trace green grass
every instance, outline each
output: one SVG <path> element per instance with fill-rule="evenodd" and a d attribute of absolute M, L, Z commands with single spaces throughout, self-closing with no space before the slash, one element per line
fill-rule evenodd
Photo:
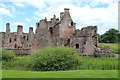
<path fill-rule="evenodd" d="M 96 58 L 90 57 L 84 57 L 80 56 L 80 58 L 79 58 L 81 62 L 81 65 L 76 67 L 78 68 L 76 69 L 81 70 L 118 70 L 118 58 L 114 57 L 100 57 Z"/>
<path fill-rule="evenodd" d="M 48 71 L 44 72 L 30 71 L 24 71 L 10 70 L 3 70 L 3 75 L 2 73 L 3 78 L 118 78 L 118 71 L 116 70 L 80 70 L 66 71 L 50 71 L 46 72 Z"/>
<path fill-rule="evenodd" d="M 103 46 L 107 46 L 111 48 L 113 50 L 118 54 L 120 54 L 120 47 L 118 47 L 118 43 L 99 43 L 98 45 L 102 47 Z"/>

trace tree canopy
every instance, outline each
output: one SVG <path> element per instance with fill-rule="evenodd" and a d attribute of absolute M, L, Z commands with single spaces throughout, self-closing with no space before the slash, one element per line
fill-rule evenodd
<path fill-rule="evenodd" d="M 114 28 L 110 29 L 107 31 L 102 35 L 98 35 L 99 38 L 98 39 L 100 43 L 118 43 L 116 42 L 120 41 L 120 34 L 119 30 L 113 29 Z"/>

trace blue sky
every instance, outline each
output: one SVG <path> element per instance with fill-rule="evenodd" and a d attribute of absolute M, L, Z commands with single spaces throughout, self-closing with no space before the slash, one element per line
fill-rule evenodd
<path fill-rule="evenodd" d="M 55 13 L 56 17 L 59 17 L 60 12 L 63 12 L 65 7 L 70 9 L 70 12 L 73 20 L 77 23 L 76 25 L 77 29 L 81 29 L 83 27 L 92 25 L 93 26 L 98 26 L 98 32 L 99 34 L 103 34 L 106 31 L 111 28 L 113 28 L 117 29 L 118 27 L 118 1 L 116 0 L 9 0 L 9 2 L 6 0 L 2 1 L 0 0 L 0 23 L 1 21 L 0 26 L 1 26 L 0 31 L 4 31 L 6 30 L 6 26 L 5 28 L 6 23 L 10 23 L 11 25 L 11 32 L 16 32 L 17 30 L 17 25 L 19 24 L 24 26 L 24 32 L 28 32 L 29 27 L 33 27 L 35 32 L 36 27 L 35 23 L 44 18 L 47 17 L 47 20 L 51 20 L 49 19 L 52 18 Z"/>

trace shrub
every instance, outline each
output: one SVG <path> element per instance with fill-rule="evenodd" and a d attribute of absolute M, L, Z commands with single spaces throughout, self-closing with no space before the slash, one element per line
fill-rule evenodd
<path fill-rule="evenodd" d="M 2 49 L 1 48 L 0 52 L 2 52 L 2 60 L 6 61 L 10 61 L 14 59 L 15 57 L 15 53 L 14 52 Z"/>
<path fill-rule="evenodd" d="M 57 47 L 55 48 L 45 48 L 41 50 L 36 51 L 31 57 L 32 57 L 32 64 L 33 62 L 32 66 L 33 70 L 38 71 L 52 71 L 65 70 L 69 70 L 74 68 L 78 65 L 80 65 L 80 62 L 78 58 L 78 54 L 74 51 L 76 50 L 66 47 Z"/>

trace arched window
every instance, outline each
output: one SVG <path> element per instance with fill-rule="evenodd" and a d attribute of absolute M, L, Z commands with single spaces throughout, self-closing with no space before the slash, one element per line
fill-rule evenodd
<path fill-rule="evenodd" d="M 50 34 L 53 34 L 53 28 L 51 27 L 49 28 Z"/>
<path fill-rule="evenodd" d="M 77 42 L 76 47 L 76 49 L 79 49 L 79 44 Z"/>

